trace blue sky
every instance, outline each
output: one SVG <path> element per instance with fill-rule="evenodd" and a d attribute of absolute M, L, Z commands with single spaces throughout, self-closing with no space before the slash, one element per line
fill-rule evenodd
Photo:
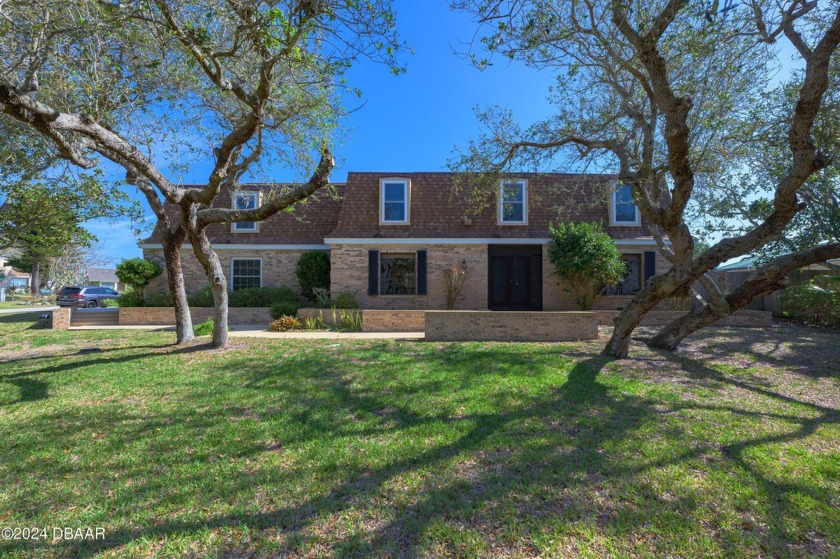
<path fill-rule="evenodd" d="M 408 72 L 396 77 L 385 66 L 362 62 L 347 75 L 350 86 L 362 88 L 364 105 L 345 120 L 349 131 L 334 148 L 339 165 L 331 177 L 336 182 L 343 182 L 348 171 L 443 171 L 455 145 L 462 145 L 480 131 L 472 110 L 477 105 L 500 104 L 510 108 L 521 122 L 529 123 L 545 115 L 549 109 L 546 99 L 552 76 L 501 59 L 488 70 L 478 71 L 456 54 L 455 50 L 463 50 L 475 31 L 475 25 L 466 14 L 450 10 L 447 0 L 396 0 L 397 24 L 402 36 L 414 53 L 403 56 Z M 100 239 L 104 251 L 116 264 L 120 259 L 142 255 L 129 223 L 92 222 L 85 226 Z M 207 170 L 198 166 L 187 180 L 203 181 Z M 289 174 L 283 169 L 275 169 L 279 181 Z"/>

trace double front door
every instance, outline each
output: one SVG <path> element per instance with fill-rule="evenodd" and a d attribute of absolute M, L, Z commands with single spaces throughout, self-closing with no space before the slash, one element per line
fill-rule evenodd
<path fill-rule="evenodd" d="M 542 310 L 542 245 L 489 245 L 488 307 L 492 310 Z"/>

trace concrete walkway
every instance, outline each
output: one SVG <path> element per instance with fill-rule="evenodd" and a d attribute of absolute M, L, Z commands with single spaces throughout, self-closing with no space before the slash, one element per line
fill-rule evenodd
<path fill-rule="evenodd" d="M 426 337 L 424 332 L 346 332 L 302 330 L 286 332 L 275 332 L 267 331 L 264 326 L 242 325 L 231 325 L 229 333 L 230 338 L 265 338 L 288 339 L 329 339 L 333 340 L 350 339 L 376 339 L 399 340 L 422 340 Z M 174 326 L 152 325 L 145 325 L 127 326 L 84 326 L 70 327 L 69 330 L 136 330 L 159 331 L 175 331 Z"/>

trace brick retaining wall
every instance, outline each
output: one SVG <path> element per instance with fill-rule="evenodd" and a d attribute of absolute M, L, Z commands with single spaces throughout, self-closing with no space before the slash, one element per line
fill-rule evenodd
<path fill-rule="evenodd" d="M 174 309 L 170 307 L 119 307 L 119 325 L 174 325 L 175 321 Z M 269 307 L 257 307 L 253 308 L 239 307 L 230 307 L 229 312 L 229 325 L 267 325 L 271 320 Z M 206 321 L 213 316 L 213 308 L 205 307 L 194 307 L 190 309 L 193 323 L 198 324 Z"/>
<path fill-rule="evenodd" d="M 363 310 L 363 331 L 368 332 L 422 332 L 425 328 L 425 311 L 419 310 Z"/>
<path fill-rule="evenodd" d="M 72 308 L 55 308 L 51 314 L 51 329 L 66 330 L 70 327 Z"/>
<path fill-rule="evenodd" d="M 593 312 L 573 311 L 561 312 L 475 311 L 425 311 L 425 340 L 430 341 L 523 341 L 546 342 L 598 339 L 598 316 Z"/>
<path fill-rule="evenodd" d="M 749 327 L 767 327 L 772 326 L 772 313 L 766 311 L 740 310 L 734 314 L 716 323 L 715 326 Z M 686 313 L 684 311 L 651 311 L 642 319 L 641 326 L 648 327 L 663 327 Z M 597 310 L 593 311 L 597 316 L 599 324 L 605 326 L 613 326 L 615 318 L 621 311 L 607 310 Z"/>

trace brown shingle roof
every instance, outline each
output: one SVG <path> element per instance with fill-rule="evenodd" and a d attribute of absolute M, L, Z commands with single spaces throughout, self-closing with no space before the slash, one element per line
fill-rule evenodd
<path fill-rule="evenodd" d="M 258 233 L 232 233 L 230 224 L 212 224 L 207 230 L 211 242 L 218 244 L 323 244 L 325 238 L 334 230 L 342 200 L 333 198 L 325 189 L 309 197 L 306 202 L 297 204 L 293 212 L 282 211 L 262 222 Z M 230 191 L 225 190 L 220 193 L 214 202 L 214 207 L 231 207 Z M 166 211 L 175 224 L 180 221 L 179 207 L 167 203 Z M 254 190 L 274 188 L 268 185 L 243 185 L 242 190 Z M 160 238 L 158 232 L 154 231 L 143 243 L 160 243 Z M 343 193 L 344 185 L 334 185 L 339 196 Z"/>
<path fill-rule="evenodd" d="M 651 234 L 648 228 L 642 221 L 642 227 L 609 227 L 606 188 L 616 177 L 607 175 L 540 173 L 524 173 L 509 176 L 528 180 L 528 224 L 524 226 L 497 225 L 496 186 L 484 195 L 484 208 L 479 207 L 452 191 L 457 174 L 444 172 L 394 173 L 370 172 L 348 173 L 342 207 L 333 238 L 400 238 L 404 237 L 425 238 L 544 238 L 548 236 L 549 222 L 558 222 L 561 209 L 563 218 L 575 221 L 601 221 L 609 233 L 616 238 L 632 238 Z M 406 178 L 411 180 L 410 225 L 379 225 L 379 181 L 384 178 Z M 462 217 L 467 217 L 471 220 L 468 225 Z"/>

